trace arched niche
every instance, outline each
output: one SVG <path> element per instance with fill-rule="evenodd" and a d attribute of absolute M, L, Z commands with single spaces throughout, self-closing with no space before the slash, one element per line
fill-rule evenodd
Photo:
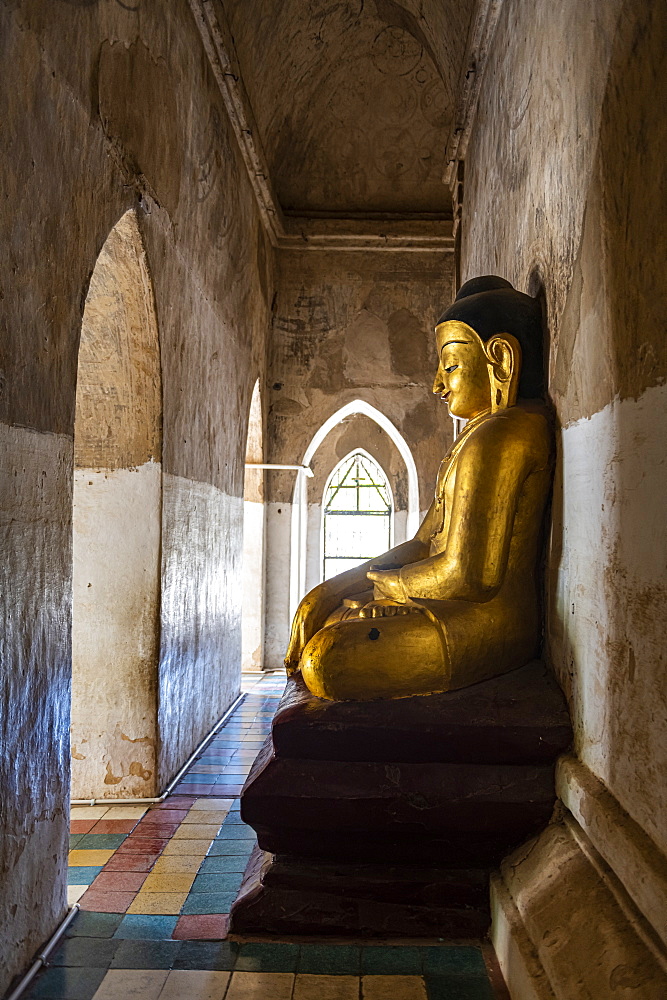
<path fill-rule="evenodd" d="M 264 461 L 264 445 L 262 406 L 259 379 L 254 384 L 250 405 L 245 459 L 242 576 L 242 670 L 253 671 L 262 669 L 264 652 L 265 538 L 265 519 L 264 470 L 251 467 Z"/>
<path fill-rule="evenodd" d="M 386 471 L 396 500 L 394 524 L 394 545 L 415 534 L 419 523 L 419 491 L 416 465 L 408 444 L 392 422 L 376 408 L 362 400 L 355 400 L 342 407 L 328 418 L 315 434 L 304 454 L 302 465 L 312 468 L 314 475 L 310 478 L 301 472 L 297 473 L 292 510 L 290 592 L 290 613 L 292 617 L 303 595 L 321 580 L 321 502 L 325 481 L 342 456 L 355 449 L 366 449 L 374 460 Z M 356 428 L 350 427 L 354 420 Z M 373 441 L 373 430 L 377 436 Z"/>
<path fill-rule="evenodd" d="M 99 253 L 86 298 L 79 346 L 74 442 L 72 685 L 72 798 L 142 797 L 156 795 L 157 695 L 159 645 L 161 506 L 161 379 L 158 333 L 150 276 L 135 213 L 129 210 L 116 224 Z"/>

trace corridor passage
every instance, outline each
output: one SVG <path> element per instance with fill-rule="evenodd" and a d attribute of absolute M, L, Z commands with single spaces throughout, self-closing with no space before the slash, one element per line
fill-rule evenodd
<path fill-rule="evenodd" d="M 24 995 L 27 1000 L 130 1000 L 378 1000 L 499 1000 L 507 995 L 490 984 L 501 981 L 488 946 L 449 946 L 440 942 L 371 944 L 349 941 L 250 941 L 241 943 L 225 940 L 229 909 L 237 893 L 255 840 L 254 832 L 241 821 L 239 807 L 242 784 L 268 732 L 284 686 L 283 673 L 244 677 L 245 698 L 164 802 L 147 809 L 141 806 L 77 806 L 72 808 L 69 865 L 69 903 L 78 902 L 81 910 L 47 965 Z"/>

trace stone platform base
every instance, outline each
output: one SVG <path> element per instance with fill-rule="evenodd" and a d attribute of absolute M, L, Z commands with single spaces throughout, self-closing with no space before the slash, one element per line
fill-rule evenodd
<path fill-rule="evenodd" d="M 490 921 L 488 891 L 489 873 L 484 870 L 448 870 L 443 868 L 382 865 L 339 865 L 304 861 L 300 858 L 273 856 L 256 847 L 230 917 L 230 933 L 240 935 L 262 933 L 277 935 L 350 935 L 383 939 L 411 937 L 421 938 L 478 939 L 487 932 Z"/>
<path fill-rule="evenodd" d="M 509 674 L 463 690 L 440 695 L 364 703 L 331 703 L 312 697 L 299 678 L 290 681 L 273 722 L 272 732 L 253 767 L 242 793 L 241 817 L 257 831 L 259 848 L 230 916 L 231 933 L 350 934 L 365 936 L 445 936 L 458 939 L 481 936 L 489 927 L 488 877 L 506 854 L 548 824 L 555 803 L 554 768 L 556 757 L 571 744 L 571 727 L 562 693 L 543 664 L 536 661 Z"/>

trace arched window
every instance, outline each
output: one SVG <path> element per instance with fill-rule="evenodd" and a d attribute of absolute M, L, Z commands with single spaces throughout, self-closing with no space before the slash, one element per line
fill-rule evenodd
<path fill-rule="evenodd" d="M 331 475 L 324 492 L 323 515 L 323 579 L 328 579 L 382 553 L 391 547 L 393 505 L 390 487 L 386 476 L 378 464 L 365 452 L 358 450 L 341 461 Z"/>

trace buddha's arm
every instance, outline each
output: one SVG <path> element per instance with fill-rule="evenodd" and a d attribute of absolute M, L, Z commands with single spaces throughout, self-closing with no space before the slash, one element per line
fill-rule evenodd
<path fill-rule="evenodd" d="M 484 433 L 478 433 L 462 451 L 457 465 L 450 525 L 445 551 L 405 566 L 398 572 L 370 572 L 369 576 L 379 592 L 390 598 L 401 601 L 416 599 L 453 599 L 484 603 L 494 597 L 502 584 L 507 566 L 516 508 L 522 484 L 531 470 L 528 450 L 502 425 L 484 428 Z"/>
<path fill-rule="evenodd" d="M 323 625 L 327 618 L 342 602 L 345 597 L 356 594 L 369 588 L 367 576 L 372 567 L 379 568 L 386 566 L 395 569 L 423 558 L 429 553 L 428 544 L 421 539 L 422 527 L 415 537 L 393 548 L 382 555 L 320 584 L 308 593 L 300 603 L 292 623 L 290 640 L 285 660 L 285 666 L 289 675 L 297 669 L 302 651 L 308 641 Z"/>

